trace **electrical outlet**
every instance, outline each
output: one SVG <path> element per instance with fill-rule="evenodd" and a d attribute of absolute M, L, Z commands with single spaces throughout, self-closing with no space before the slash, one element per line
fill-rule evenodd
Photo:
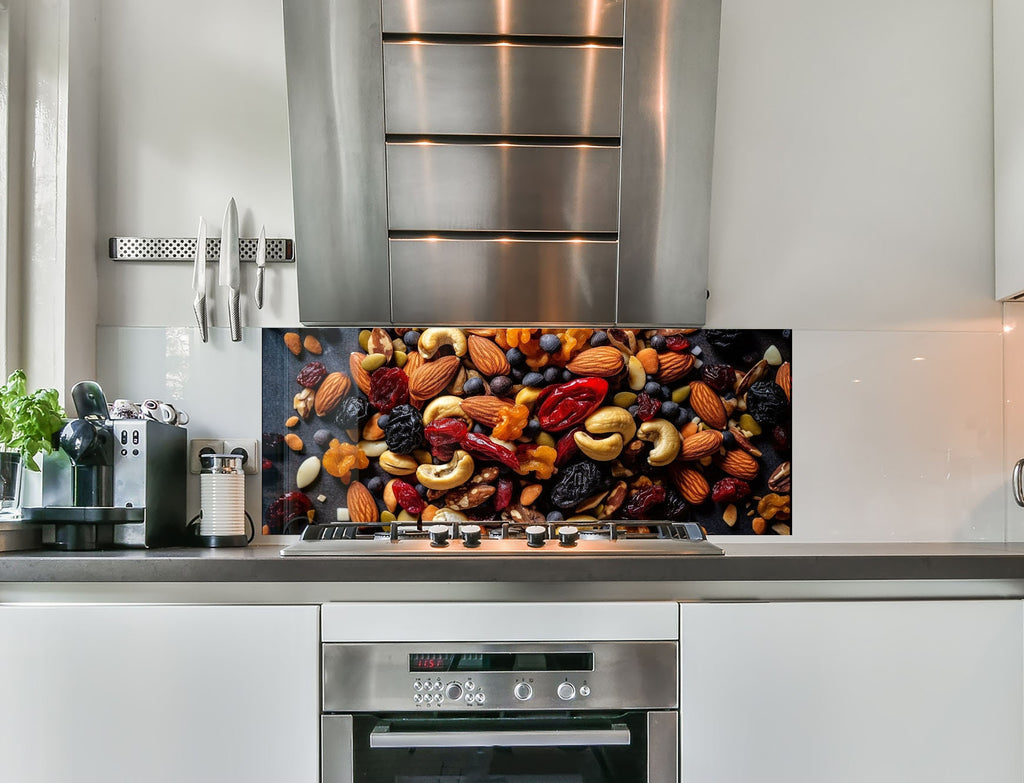
<path fill-rule="evenodd" d="M 244 457 L 243 468 L 245 474 L 256 474 L 260 472 L 261 464 L 259 450 L 259 443 L 256 439 L 226 438 L 223 442 L 224 453 L 231 454 L 243 454 Z"/>
<path fill-rule="evenodd" d="M 190 440 L 189 447 L 189 473 L 198 475 L 201 471 L 201 466 L 200 457 L 201 453 L 224 453 L 225 443 L 223 440 L 210 439 L 197 439 Z"/>

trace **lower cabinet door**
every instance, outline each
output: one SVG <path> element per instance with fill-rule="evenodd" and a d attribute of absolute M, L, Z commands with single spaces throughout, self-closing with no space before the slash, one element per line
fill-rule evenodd
<path fill-rule="evenodd" d="M 1022 756 L 1022 671 L 1024 667 L 1024 629 L 1021 601 L 979 601 L 710 604 L 681 605 L 681 714 L 683 783 L 918 783 L 954 782 L 1019 783 L 1024 775 Z"/>
<path fill-rule="evenodd" d="M 318 779 L 318 607 L 289 606 L 222 606 L 62 605 L 58 606 L 0 606 L 0 779 L 22 783 L 222 783 L 240 781 L 247 783 L 315 783 Z"/>

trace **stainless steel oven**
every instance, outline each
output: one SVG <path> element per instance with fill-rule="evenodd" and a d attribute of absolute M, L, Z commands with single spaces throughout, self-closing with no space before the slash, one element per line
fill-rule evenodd
<path fill-rule="evenodd" d="M 327 783 L 675 783 L 678 779 L 678 644 L 674 640 L 651 641 L 462 643 L 430 642 L 324 643 L 323 648 L 322 780 Z"/>

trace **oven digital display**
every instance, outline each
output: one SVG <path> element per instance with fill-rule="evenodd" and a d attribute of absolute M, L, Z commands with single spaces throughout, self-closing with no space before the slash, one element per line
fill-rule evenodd
<path fill-rule="evenodd" d="M 557 653 L 544 652 L 536 653 L 529 652 L 511 653 L 440 653 L 414 653 L 409 656 L 409 671 L 417 673 L 442 672 L 493 672 L 594 671 L 594 653 L 561 652 Z"/>

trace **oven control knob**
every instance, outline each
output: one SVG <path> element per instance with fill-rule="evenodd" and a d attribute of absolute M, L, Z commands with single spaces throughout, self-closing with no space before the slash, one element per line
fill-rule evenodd
<path fill-rule="evenodd" d="M 450 701 L 458 701 L 463 696 L 463 689 L 460 683 L 452 682 L 447 684 L 445 691 L 446 698 Z"/>
<path fill-rule="evenodd" d="M 460 530 L 463 540 L 464 547 L 473 548 L 480 545 L 481 533 L 481 529 L 479 525 L 471 524 L 461 526 Z"/>
<path fill-rule="evenodd" d="M 517 700 L 522 701 L 527 701 L 533 696 L 533 688 L 527 682 L 520 682 L 515 685 L 514 690 L 514 695 Z"/>
<path fill-rule="evenodd" d="M 525 532 L 527 539 L 527 545 L 531 547 L 542 547 L 546 539 L 546 527 L 541 525 L 532 525 L 525 528 Z"/>
<path fill-rule="evenodd" d="M 557 531 L 559 539 L 560 545 L 568 547 L 575 546 L 579 536 L 579 532 L 577 527 L 569 525 L 559 527 Z"/>
<path fill-rule="evenodd" d="M 562 682 L 557 687 L 556 691 L 558 698 L 564 701 L 569 701 L 575 698 L 576 694 L 576 690 L 573 684 L 569 682 Z"/>
<path fill-rule="evenodd" d="M 448 525 L 437 524 L 429 527 L 428 532 L 430 539 L 430 545 L 434 547 L 444 547 L 448 545 L 449 529 Z"/>
<path fill-rule="evenodd" d="M 579 696 L 586 697 L 590 695 L 591 691 L 590 687 L 586 685 L 582 685 L 579 690 Z"/>

